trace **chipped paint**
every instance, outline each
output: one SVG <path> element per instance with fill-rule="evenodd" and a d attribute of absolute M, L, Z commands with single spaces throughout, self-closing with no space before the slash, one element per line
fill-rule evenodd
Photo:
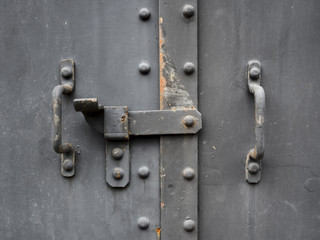
<path fill-rule="evenodd" d="M 179 76 L 175 65 L 169 55 L 168 50 L 166 46 L 165 33 L 162 23 L 163 23 L 163 19 L 161 16 L 159 19 L 159 53 L 160 91 L 160 110 L 167 109 L 180 108 L 194 108 L 190 95 L 184 85 L 181 78 Z"/>

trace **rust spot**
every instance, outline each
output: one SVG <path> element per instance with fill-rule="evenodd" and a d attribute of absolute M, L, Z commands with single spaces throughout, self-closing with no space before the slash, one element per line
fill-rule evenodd
<path fill-rule="evenodd" d="M 161 16 L 159 19 L 159 59 L 160 57 L 159 61 L 160 67 L 159 65 L 160 79 L 160 110 L 163 110 L 164 108 L 163 104 L 164 94 L 165 88 L 167 83 L 165 78 L 163 74 L 162 74 L 164 67 L 165 64 L 164 59 L 163 49 L 164 47 L 164 38 L 162 30 L 162 24 L 163 20 Z"/>
<path fill-rule="evenodd" d="M 125 114 L 124 116 L 123 114 L 121 117 L 121 122 L 125 122 L 126 118 Z"/>
<path fill-rule="evenodd" d="M 167 109 L 180 108 L 184 107 L 189 108 L 194 105 L 189 94 L 178 74 L 176 67 L 168 52 L 165 36 L 165 32 L 163 28 L 163 19 L 161 16 L 159 19 L 159 67 L 160 77 L 159 75 L 160 83 L 160 110 Z"/>
<path fill-rule="evenodd" d="M 165 205 L 162 201 L 161 203 L 161 208 L 164 208 L 165 206 Z"/>
<path fill-rule="evenodd" d="M 160 240 L 161 228 L 157 228 L 156 230 L 157 234 L 157 240 Z"/>

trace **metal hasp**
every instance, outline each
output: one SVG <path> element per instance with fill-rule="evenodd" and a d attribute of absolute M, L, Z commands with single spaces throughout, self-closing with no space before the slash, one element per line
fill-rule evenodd
<path fill-rule="evenodd" d="M 69 143 L 62 143 L 62 94 L 68 95 L 72 93 L 74 89 L 75 85 L 75 77 L 74 64 L 73 60 L 69 59 L 63 59 L 60 63 L 60 81 L 61 85 L 57 85 L 53 90 L 52 95 L 53 119 L 53 148 L 55 152 L 61 154 L 61 174 L 65 177 L 70 177 L 74 176 L 75 172 L 75 150 L 73 146 Z"/>
<path fill-rule="evenodd" d="M 250 92 L 254 95 L 255 107 L 255 147 L 249 151 L 247 155 L 246 162 L 245 171 L 246 175 L 246 179 L 248 183 L 258 183 L 261 177 L 262 159 L 264 155 L 264 135 L 263 128 L 265 119 L 264 115 L 265 109 L 265 93 L 264 88 L 260 86 L 261 82 L 261 65 L 259 61 L 255 60 L 251 60 L 248 64 L 247 76 L 248 80 L 248 87 Z"/>
<path fill-rule="evenodd" d="M 75 99 L 74 104 L 75 110 L 82 112 L 86 120 L 91 127 L 104 135 L 106 143 L 106 182 L 112 187 L 125 187 L 129 183 L 130 175 L 129 136 L 158 135 L 196 134 L 201 128 L 201 115 L 198 111 L 193 109 L 169 110 L 132 111 L 130 112 L 126 106 L 107 106 L 99 105 L 97 98 L 86 98 L 84 99 Z"/>

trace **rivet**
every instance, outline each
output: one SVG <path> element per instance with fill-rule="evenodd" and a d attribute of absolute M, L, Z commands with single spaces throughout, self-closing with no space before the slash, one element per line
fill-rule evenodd
<path fill-rule="evenodd" d="M 194 15 L 195 11 L 194 7 L 191 5 L 188 4 L 184 6 L 183 9 L 183 13 L 184 17 L 189 18 L 190 18 Z"/>
<path fill-rule="evenodd" d="M 251 174 L 255 174 L 259 171 L 260 167 L 258 163 L 254 162 L 250 162 L 248 166 L 248 170 Z"/>
<path fill-rule="evenodd" d="M 123 150 L 120 148 L 114 148 L 112 151 L 112 156 L 113 158 L 118 160 L 122 158 L 123 156 Z"/>
<path fill-rule="evenodd" d="M 192 74 L 195 70 L 195 67 L 193 63 L 192 62 L 189 62 L 185 63 L 183 67 L 183 71 L 188 75 Z"/>
<path fill-rule="evenodd" d="M 252 67 L 249 71 L 249 75 L 251 79 L 255 80 L 259 79 L 260 73 L 260 69 L 259 69 L 256 67 Z"/>
<path fill-rule="evenodd" d="M 184 117 L 183 122 L 186 127 L 188 127 L 188 128 L 193 126 L 195 122 L 195 120 L 193 116 L 188 115 Z"/>
<path fill-rule="evenodd" d="M 138 169 L 138 175 L 142 178 L 147 178 L 149 176 L 150 172 L 149 168 L 145 166 L 141 167 Z"/>
<path fill-rule="evenodd" d="M 143 229 L 147 229 L 149 227 L 150 223 L 149 219 L 146 217 L 140 217 L 138 220 L 138 224 L 139 228 Z"/>
<path fill-rule="evenodd" d="M 190 232 L 194 230 L 195 226 L 195 222 L 193 220 L 189 219 L 187 220 L 185 220 L 183 224 L 183 228 L 186 229 L 184 230 Z"/>
<path fill-rule="evenodd" d="M 141 62 L 139 65 L 139 69 L 140 73 L 144 74 L 148 74 L 150 71 L 150 67 L 149 63 L 145 62 Z"/>
<path fill-rule="evenodd" d="M 119 168 L 114 168 L 112 174 L 114 178 L 118 180 L 122 178 L 124 174 L 124 170 L 123 169 L 118 167 Z"/>
<path fill-rule="evenodd" d="M 68 67 L 66 66 L 61 69 L 61 73 L 62 77 L 67 79 L 72 77 L 73 72 L 72 71 L 71 67 Z"/>
<path fill-rule="evenodd" d="M 195 174 L 195 172 L 192 168 L 188 167 L 183 170 L 183 175 L 186 180 L 192 180 L 194 178 Z"/>
<path fill-rule="evenodd" d="M 62 166 L 64 171 L 68 172 L 72 171 L 74 166 L 72 165 L 74 165 L 72 160 L 68 159 L 66 159 L 65 161 L 64 159 Z"/>
<path fill-rule="evenodd" d="M 147 8 L 141 8 L 139 11 L 139 16 L 142 20 L 146 20 L 150 18 L 151 13 L 150 12 Z"/>

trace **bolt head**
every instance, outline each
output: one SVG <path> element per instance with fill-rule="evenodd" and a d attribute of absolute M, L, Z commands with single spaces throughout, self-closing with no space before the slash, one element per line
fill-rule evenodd
<path fill-rule="evenodd" d="M 195 12 L 195 10 L 193 6 L 188 4 L 184 6 L 183 9 L 183 14 L 185 18 L 190 18 L 194 16 Z"/>
<path fill-rule="evenodd" d="M 192 168 L 188 167 L 183 170 L 183 175 L 186 180 L 192 180 L 194 178 L 195 174 L 195 172 Z"/>
<path fill-rule="evenodd" d="M 67 79 L 72 77 L 73 72 L 71 67 L 66 66 L 62 68 L 61 71 L 61 75 L 62 77 Z"/>
<path fill-rule="evenodd" d="M 248 166 L 248 170 L 251 174 L 255 174 L 259 172 L 258 171 L 260 170 L 260 167 L 258 163 L 254 162 L 250 162 Z"/>
<path fill-rule="evenodd" d="M 118 167 L 119 168 L 114 168 L 112 174 L 115 179 L 118 180 L 122 179 L 124 175 L 124 170 L 122 168 Z"/>
<path fill-rule="evenodd" d="M 69 159 L 65 159 L 67 160 L 64 160 L 62 166 L 64 171 L 69 172 L 73 170 L 74 166 L 73 161 Z"/>
<path fill-rule="evenodd" d="M 188 75 L 192 74 L 195 70 L 195 67 L 193 63 L 192 62 L 189 62 L 185 63 L 183 67 L 183 71 Z"/>
<path fill-rule="evenodd" d="M 139 17 L 143 20 L 147 20 L 149 19 L 151 15 L 150 11 L 146 8 L 141 8 L 139 11 Z"/>
<path fill-rule="evenodd" d="M 195 228 L 195 222 L 193 220 L 189 219 L 187 220 L 185 220 L 183 224 L 183 226 L 184 230 L 190 232 L 194 230 Z"/>
<path fill-rule="evenodd" d="M 150 223 L 149 219 L 146 217 L 140 217 L 138 220 L 138 225 L 140 229 L 147 229 L 149 227 Z"/>
<path fill-rule="evenodd" d="M 256 67 L 252 67 L 249 71 L 249 75 L 251 79 L 255 80 L 259 79 L 260 75 L 260 69 L 259 69 Z"/>
<path fill-rule="evenodd" d="M 138 175 L 142 178 L 146 178 L 148 177 L 150 173 L 150 169 L 148 167 L 144 166 L 142 168 L 141 166 L 138 170 Z"/>
<path fill-rule="evenodd" d="M 189 128 L 193 126 L 195 122 L 195 118 L 193 116 L 189 115 L 188 115 L 184 117 L 183 122 L 185 126 Z"/>
<path fill-rule="evenodd" d="M 114 148 L 112 151 L 112 157 L 117 160 L 120 160 L 123 156 L 123 149 L 119 148 Z"/>
<path fill-rule="evenodd" d="M 144 74 L 148 74 L 150 71 L 150 64 L 146 62 L 141 62 L 139 65 L 139 69 L 140 73 Z"/>

